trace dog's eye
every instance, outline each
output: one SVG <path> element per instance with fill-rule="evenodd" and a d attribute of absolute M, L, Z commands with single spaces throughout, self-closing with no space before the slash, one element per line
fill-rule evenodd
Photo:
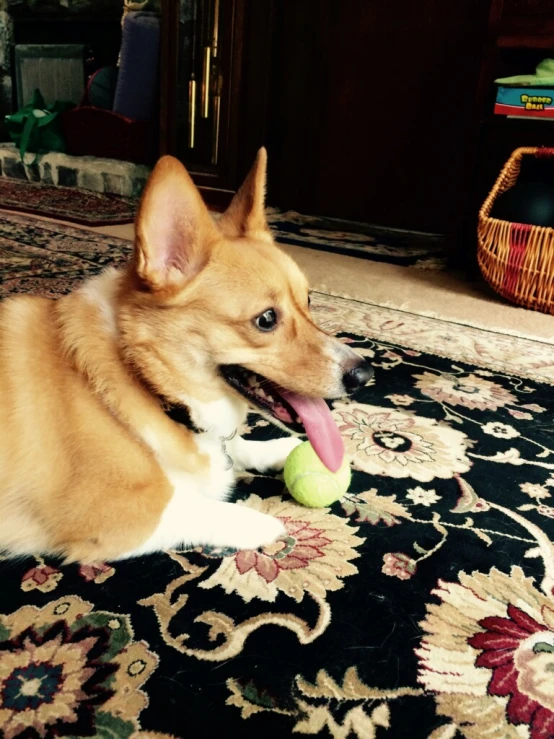
<path fill-rule="evenodd" d="M 311 303 L 311 297 L 308 293 L 307 304 L 308 302 L 308 307 L 310 307 Z"/>
<path fill-rule="evenodd" d="M 258 329 L 265 332 L 268 332 L 274 329 L 277 323 L 277 315 L 273 309 L 269 309 L 260 315 L 255 319 L 255 324 Z"/>

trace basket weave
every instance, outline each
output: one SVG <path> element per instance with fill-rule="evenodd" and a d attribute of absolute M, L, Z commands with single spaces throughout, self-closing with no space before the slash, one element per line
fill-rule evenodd
<path fill-rule="evenodd" d="M 554 157 L 554 149 L 525 147 L 518 149 L 511 155 L 479 213 L 478 230 L 478 262 L 483 275 L 492 288 L 506 298 L 522 306 L 543 312 L 554 313 L 554 228 L 514 223 L 490 217 L 490 213 L 497 197 L 515 184 L 520 172 L 522 159 L 527 156 L 544 157 Z"/>

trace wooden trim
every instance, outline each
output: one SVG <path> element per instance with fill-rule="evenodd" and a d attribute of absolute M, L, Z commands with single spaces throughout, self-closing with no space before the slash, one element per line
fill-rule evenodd
<path fill-rule="evenodd" d="M 541 49 L 550 50 L 554 49 L 554 33 L 550 33 L 549 35 L 533 36 L 528 36 L 524 35 L 520 36 L 504 35 L 497 38 L 497 45 L 499 48 L 510 49 Z"/>

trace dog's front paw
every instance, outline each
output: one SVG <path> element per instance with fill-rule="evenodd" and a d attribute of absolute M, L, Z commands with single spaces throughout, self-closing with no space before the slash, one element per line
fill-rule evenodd
<path fill-rule="evenodd" d="M 263 450 L 258 468 L 261 471 L 273 471 L 277 472 L 283 470 L 286 461 L 289 455 L 298 445 L 302 443 L 302 440 L 296 437 L 286 437 L 263 442 Z"/>
<path fill-rule="evenodd" d="M 233 535 L 234 541 L 233 547 L 242 550 L 252 550 L 261 548 L 271 544 L 286 535 L 286 529 L 282 521 L 272 516 L 265 514 L 246 508 L 244 512 L 249 511 L 245 516 L 244 526 L 235 530 Z"/>

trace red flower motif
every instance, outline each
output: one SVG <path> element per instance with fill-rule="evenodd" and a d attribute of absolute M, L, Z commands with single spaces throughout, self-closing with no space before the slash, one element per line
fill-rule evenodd
<path fill-rule="evenodd" d="M 79 575 L 84 578 L 88 582 L 94 582 L 97 584 L 104 582 L 116 572 L 114 568 L 104 563 L 95 563 L 88 565 L 81 565 L 79 568 Z"/>
<path fill-rule="evenodd" d="M 61 572 L 55 568 L 45 564 L 41 564 L 30 569 L 22 576 L 21 585 L 22 590 L 27 591 L 37 589 L 43 592 L 49 592 L 55 589 L 56 585 L 63 576 Z"/>
<path fill-rule="evenodd" d="M 279 541 L 262 552 L 251 550 L 240 551 L 235 556 L 235 565 L 242 576 L 253 569 L 268 583 L 272 582 L 279 576 L 279 571 L 306 568 L 311 560 L 324 556 L 323 548 L 332 542 L 328 539 L 322 536 L 322 530 L 310 527 L 307 522 L 282 519 L 286 525 L 288 535 L 284 541 Z"/>
<path fill-rule="evenodd" d="M 524 724 L 530 726 L 530 739 L 545 739 L 554 736 L 554 701 L 549 687 L 554 666 L 554 635 L 549 629 L 515 606 L 508 605 L 508 618 L 498 617 L 488 617 L 478 623 L 484 630 L 468 640 L 469 645 L 481 651 L 475 666 L 491 669 L 493 674 L 488 687 L 489 694 L 502 697 L 510 696 L 507 706 L 507 718 L 513 725 Z"/>
<path fill-rule="evenodd" d="M 386 553 L 383 557 L 383 566 L 381 571 L 388 576 L 393 576 L 403 580 L 409 579 L 415 574 L 417 567 L 417 562 L 404 553 L 397 552 L 395 553 Z"/>

